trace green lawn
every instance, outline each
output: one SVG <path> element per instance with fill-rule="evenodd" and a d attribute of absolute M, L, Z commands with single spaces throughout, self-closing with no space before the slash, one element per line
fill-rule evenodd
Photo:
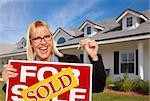
<path fill-rule="evenodd" d="M 114 94 L 110 93 L 103 92 L 105 93 L 99 93 L 95 94 L 97 93 L 93 94 L 93 101 L 149 101 L 149 99 L 148 98 L 139 96 L 140 97 L 130 96 L 118 94 Z M 0 82 L 0 101 L 4 101 L 5 94 L 4 93 L 1 89 L 3 84 L 4 83 Z"/>
<path fill-rule="evenodd" d="M 137 96 L 139 97 L 135 96 L 137 97 L 133 96 L 131 96 L 119 94 L 105 93 L 107 92 L 103 93 L 93 94 L 93 101 L 149 101 L 149 98 L 148 98 L 141 96 Z"/>

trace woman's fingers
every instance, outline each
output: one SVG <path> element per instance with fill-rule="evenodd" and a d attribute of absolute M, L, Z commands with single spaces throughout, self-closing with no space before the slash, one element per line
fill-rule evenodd
<path fill-rule="evenodd" d="M 98 59 L 98 55 L 97 57 L 98 51 L 98 45 L 95 40 L 88 38 L 81 40 L 80 43 L 85 49 L 89 56 L 90 55 L 92 59 L 92 60 L 97 61 Z"/>
<path fill-rule="evenodd" d="M 14 77 L 15 77 L 19 74 L 15 72 L 17 72 L 18 71 L 14 68 L 12 67 L 14 66 L 7 64 L 3 66 L 3 68 L 2 77 L 5 82 L 7 82 L 8 79 Z"/>
<path fill-rule="evenodd" d="M 98 47 L 98 46 L 95 40 L 88 38 L 81 40 L 80 43 L 82 46 L 92 48 Z"/>
<path fill-rule="evenodd" d="M 87 38 L 82 40 L 81 39 L 80 44 L 84 46 L 84 45 L 88 44 L 93 40 L 89 38 Z"/>
<path fill-rule="evenodd" d="M 17 70 L 15 68 L 9 67 L 5 69 L 7 70 L 5 71 L 9 71 L 16 72 Z"/>

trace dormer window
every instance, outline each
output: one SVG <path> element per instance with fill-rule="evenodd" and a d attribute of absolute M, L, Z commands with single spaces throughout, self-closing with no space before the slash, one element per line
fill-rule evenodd
<path fill-rule="evenodd" d="M 87 27 L 87 35 L 91 34 L 91 27 Z"/>
<path fill-rule="evenodd" d="M 126 21 L 127 27 L 131 27 L 133 24 L 133 18 L 132 17 L 128 17 Z"/>
<path fill-rule="evenodd" d="M 60 44 L 64 43 L 65 42 L 66 42 L 65 38 L 61 37 L 60 37 L 57 43 Z"/>

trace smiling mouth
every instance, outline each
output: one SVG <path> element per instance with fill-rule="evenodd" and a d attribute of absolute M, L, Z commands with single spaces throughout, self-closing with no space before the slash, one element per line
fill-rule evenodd
<path fill-rule="evenodd" d="M 44 53 L 47 52 L 48 47 L 41 47 L 43 48 L 39 48 L 40 52 Z"/>

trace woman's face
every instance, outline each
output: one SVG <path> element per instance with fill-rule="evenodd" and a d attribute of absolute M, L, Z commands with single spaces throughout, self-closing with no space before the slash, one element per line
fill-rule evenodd
<path fill-rule="evenodd" d="M 50 61 L 51 57 L 53 44 L 52 39 L 51 33 L 49 31 L 46 27 L 40 27 L 36 28 L 33 32 L 34 33 L 31 33 L 30 39 L 31 45 L 33 49 L 36 54 L 37 57 L 42 61 Z"/>

